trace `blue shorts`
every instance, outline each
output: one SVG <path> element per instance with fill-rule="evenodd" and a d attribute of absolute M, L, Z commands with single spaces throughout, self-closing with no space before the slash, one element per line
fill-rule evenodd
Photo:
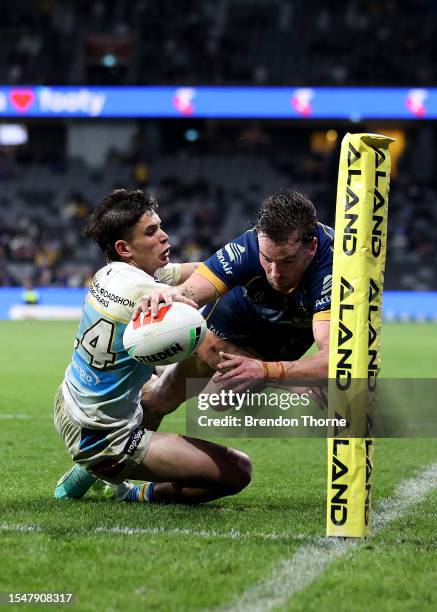
<path fill-rule="evenodd" d="M 218 336 L 243 348 L 250 348 L 260 355 L 265 361 L 275 361 L 282 360 L 291 361 L 302 357 L 314 342 L 312 327 L 299 327 L 287 322 L 273 322 L 259 315 L 244 296 L 242 287 L 238 287 L 221 296 L 218 300 L 207 305 L 203 308 L 202 313 L 207 322 L 208 329 Z"/>

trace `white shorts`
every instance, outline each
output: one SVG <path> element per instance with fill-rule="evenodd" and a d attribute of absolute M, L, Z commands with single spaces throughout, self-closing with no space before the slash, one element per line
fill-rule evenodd
<path fill-rule="evenodd" d="M 54 407 L 54 423 L 56 429 L 63 439 L 74 462 L 81 464 L 90 472 L 97 477 L 115 484 L 119 484 L 129 476 L 137 465 L 141 464 L 148 449 L 153 432 L 132 424 L 117 428 L 93 429 L 80 426 L 71 420 L 65 408 L 65 401 L 61 386 L 55 396 Z"/>

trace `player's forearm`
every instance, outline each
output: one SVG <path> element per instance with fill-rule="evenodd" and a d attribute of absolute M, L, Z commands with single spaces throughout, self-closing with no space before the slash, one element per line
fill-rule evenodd
<path fill-rule="evenodd" d="M 190 299 L 197 303 L 199 307 L 203 306 L 217 297 L 219 297 L 214 293 L 211 296 L 211 292 L 207 291 L 194 287 L 189 284 L 187 285 L 183 284 L 178 287 L 181 295 Z"/>
<path fill-rule="evenodd" d="M 219 296 L 218 292 L 214 286 L 207 280 L 195 272 L 194 272 L 186 282 L 176 288 L 183 296 L 195 301 L 200 307 L 215 299 Z"/>
<path fill-rule="evenodd" d="M 279 362 L 283 365 L 284 374 L 283 378 L 288 379 L 301 379 L 324 378 L 328 378 L 328 367 L 329 349 L 327 348 L 319 351 L 311 355 L 303 357 L 295 361 L 285 361 Z"/>

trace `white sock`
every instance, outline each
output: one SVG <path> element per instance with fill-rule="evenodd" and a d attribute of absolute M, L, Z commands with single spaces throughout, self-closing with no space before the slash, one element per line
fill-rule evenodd
<path fill-rule="evenodd" d="M 130 491 L 135 485 L 126 481 L 125 481 L 118 485 L 110 483 L 107 483 L 109 487 L 113 492 L 115 496 L 116 501 L 121 501 L 125 499 Z"/>

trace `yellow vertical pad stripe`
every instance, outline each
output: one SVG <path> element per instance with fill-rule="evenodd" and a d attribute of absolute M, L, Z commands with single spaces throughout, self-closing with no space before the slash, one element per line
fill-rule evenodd
<path fill-rule="evenodd" d="M 375 134 L 347 134 L 343 140 L 340 157 L 336 211 L 331 311 L 328 402 L 330 417 L 345 416 L 350 424 L 350 431 L 364 432 L 370 391 L 371 404 L 373 400 L 372 392 L 380 367 L 381 302 L 385 264 L 387 232 L 387 210 L 390 174 L 389 146 L 393 139 Z M 328 439 L 327 527 L 327 536 L 362 537 L 368 535 L 370 520 L 370 501 L 373 443 L 370 438 L 343 437 Z"/>

